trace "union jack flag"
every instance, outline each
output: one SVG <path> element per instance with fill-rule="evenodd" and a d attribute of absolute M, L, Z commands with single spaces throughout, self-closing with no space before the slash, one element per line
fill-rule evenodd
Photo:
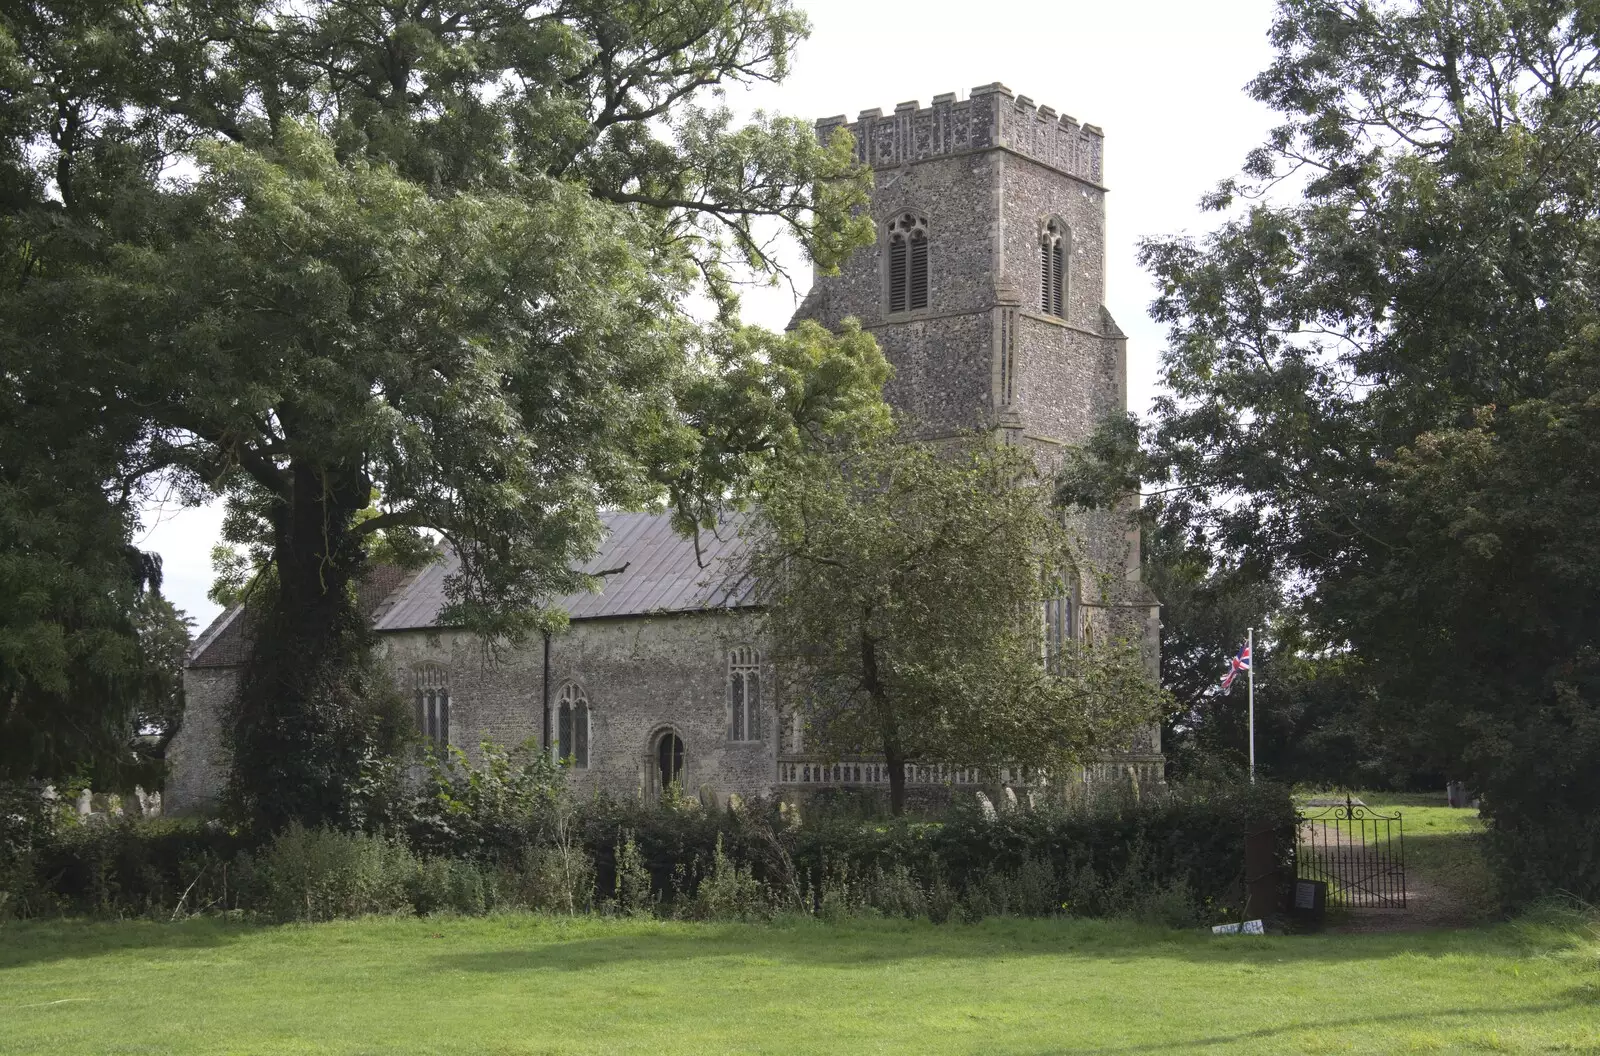
<path fill-rule="evenodd" d="M 1236 677 L 1239 673 L 1249 671 L 1251 664 L 1251 646 L 1247 643 L 1230 662 L 1229 668 L 1221 682 L 1221 688 L 1224 695 L 1228 694 Z"/>

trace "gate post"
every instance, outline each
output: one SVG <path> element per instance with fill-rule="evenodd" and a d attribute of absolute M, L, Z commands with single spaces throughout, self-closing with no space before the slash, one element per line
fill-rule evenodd
<path fill-rule="evenodd" d="M 1278 914 L 1279 878 L 1274 843 L 1274 830 L 1270 827 L 1245 834 L 1245 880 L 1246 896 L 1245 919 L 1268 919 Z"/>

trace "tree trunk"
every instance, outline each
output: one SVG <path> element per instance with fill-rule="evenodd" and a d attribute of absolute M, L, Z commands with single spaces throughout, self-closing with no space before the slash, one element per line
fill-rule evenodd
<path fill-rule="evenodd" d="M 906 801 L 906 788 L 905 759 L 896 737 L 885 741 L 885 758 L 889 772 L 891 814 L 897 817 L 904 813 Z"/>
<path fill-rule="evenodd" d="M 233 765 L 229 800 L 241 819 L 271 832 L 296 819 L 309 826 L 337 823 L 345 810 L 348 786 L 372 740 L 366 660 L 369 633 L 356 602 L 354 588 L 365 564 L 365 550 L 352 530 L 355 514 L 368 504 L 370 492 L 364 473 L 294 461 L 288 468 L 287 493 L 272 509 L 274 580 L 248 602 L 251 649 L 233 727 Z"/>
<path fill-rule="evenodd" d="M 866 631 L 871 615 L 870 609 L 863 613 L 861 641 L 862 684 L 878 713 L 885 762 L 889 773 L 891 814 L 897 817 L 904 813 L 906 799 L 905 756 L 892 703 L 882 681 L 876 640 Z"/>

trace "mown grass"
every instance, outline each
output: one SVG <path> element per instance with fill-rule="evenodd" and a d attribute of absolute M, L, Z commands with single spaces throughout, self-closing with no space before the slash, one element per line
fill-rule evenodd
<path fill-rule="evenodd" d="M 650 1053 L 983 1053 L 1534 1051 L 1600 1052 L 1600 937 L 1577 917 L 1424 934 L 1227 937 L 1165 931 L 1121 922 L 995 920 L 972 926 L 877 920 L 716 925 L 638 920 L 511 916 L 474 919 L 372 919 L 315 926 L 257 927 L 215 920 L 157 923 L 44 922 L 0 926 L 0 1053 Z"/>

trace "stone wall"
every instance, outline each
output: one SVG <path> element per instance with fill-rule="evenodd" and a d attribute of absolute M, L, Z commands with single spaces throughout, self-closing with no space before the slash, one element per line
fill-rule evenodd
<path fill-rule="evenodd" d="M 570 680 L 582 689 L 591 710 L 590 765 L 575 774 L 577 786 L 622 794 L 654 790 L 651 751 L 660 732 L 673 729 L 685 744 L 683 788 L 692 795 L 703 785 L 713 785 L 720 794 L 769 791 L 775 769 L 776 716 L 771 699 L 766 699 L 763 741 L 731 742 L 728 679 L 730 650 L 741 644 L 753 644 L 757 618 L 750 612 L 711 612 L 677 615 L 576 621 L 550 641 L 550 684 L 553 736 L 557 727 L 556 708 L 562 686 Z M 476 637 L 460 632 L 407 631 L 384 634 L 379 648 L 403 685 L 409 685 L 408 670 L 427 663 L 443 667 L 450 673 L 450 740 L 475 759 L 482 739 L 510 746 L 541 739 L 543 726 L 544 652 L 540 640 L 499 657 L 487 656 Z"/>
<path fill-rule="evenodd" d="M 564 682 L 580 685 L 591 708 L 590 766 L 575 773 L 575 786 L 621 794 L 655 791 L 650 753 L 657 735 L 670 728 L 685 742 L 683 787 L 690 795 L 709 784 L 720 794 L 770 792 L 774 784 L 778 721 L 772 693 L 765 694 L 762 740 L 730 741 L 729 654 L 735 646 L 752 644 L 758 621 L 753 611 L 735 611 L 576 621 L 551 640 L 552 734 L 556 727 L 555 706 Z M 510 747 L 541 739 L 543 724 L 544 651 L 540 640 L 496 657 L 487 654 L 476 637 L 459 631 L 384 632 L 377 649 L 403 691 L 409 695 L 413 669 L 429 664 L 447 671 L 450 693 L 450 740 L 476 762 L 484 739 Z M 222 741 L 222 720 L 238 686 L 238 667 L 190 668 L 184 673 L 188 700 L 184 725 L 169 749 L 168 812 L 191 813 L 214 808 L 227 776 L 228 760 Z"/>
<path fill-rule="evenodd" d="M 182 724 L 168 745 L 166 754 L 169 770 L 163 794 L 163 807 L 166 814 L 177 815 L 212 812 L 218 804 L 228 774 L 229 758 L 224 736 L 226 718 L 237 696 L 241 669 L 237 666 L 217 666 L 184 669 L 185 708 Z"/>

